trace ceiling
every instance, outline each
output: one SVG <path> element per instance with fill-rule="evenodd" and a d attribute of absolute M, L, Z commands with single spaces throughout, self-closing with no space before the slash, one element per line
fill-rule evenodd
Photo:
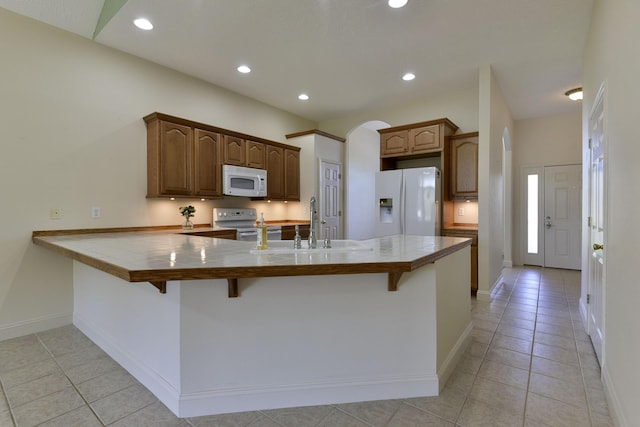
<path fill-rule="evenodd" d="M 419 102 L 431 96 L 440 96 L 454 90 L 478 90 L 478 68 L 490 64 L 515 120 L 579 110 L 579 103 L 568 101 L 563 92 L 582 85 L 582 56 L 594 0 L 411 0 L 403 9 L 390 9 L 384 0 L 106 0 L 107 6 L 124 3 L 94 38 L 96 42 L 160 64 L 317 122 L 364 110 L 387 108 Z M 105 0 L 0 0 L 1 7 L 91 39 L 94 35 Z M 132 25 L 132 19 L 145 16 L 155 25 L 154 30 L 145 32 Z M 252 67 L 251 74 L 240 74 L 235 69 L 240 63 Z M 409 70 L 418 77 L 406 83 L 400 77 Z M 310 96 L 309 101 L 299 101 L 297 95 L 304 92 Z"/>

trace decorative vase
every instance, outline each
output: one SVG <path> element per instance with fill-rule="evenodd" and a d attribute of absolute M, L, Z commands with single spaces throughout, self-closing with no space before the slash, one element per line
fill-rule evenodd
<path fill-rule="evenodd" d="M 190 220 L 190 217 L 186 217 L 186 221 L 183 226 L 183 230 L 186 231 L 193 230 L 193 224 Z"/>

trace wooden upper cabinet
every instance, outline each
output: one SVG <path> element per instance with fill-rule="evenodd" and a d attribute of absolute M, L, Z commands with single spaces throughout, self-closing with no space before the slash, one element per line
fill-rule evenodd
<path fill-rule="evenodd" d="M 478 139 L 478 132 L 463 134 L 451 136 L 449 140 L 450 146 L 451 166 L 450 185 L 452 198 L 457 199 L 478 199 L 478 152 L 479 148 Z"/>
<path fill-rule="evenodd" d="M 392 156 L 403 155 L 409 152 L 409 139 L 407 130 L 400 131 L 394 132 L 389 133 L 381 134 L 381 156 Z"/>
<path fill-rule="evenodd" d="M 224 164 L 240 166 L 246 166 L 246 150 L 245 145 L 246 143 L 244 139 L 238 137 L 227 135 L 223 135 L 223 162 Z"/>
<path fill-rule="evenodd" d="M 380 136 L 380 155 L 382 158 L 401 157 L 414 157 L 425 154 L 437 153 L 443 151 L 444 143 L 446 137 L 454 133 L 458 127 L 449 120 L 445 118 L 426 122 L 417 123 L 379 130 Z"/>
<path fill-rule="evenodd" d="M 284 157 L 284 149 L 280 147 L 268 145 L 266 149 L 267 188 L 267 198 L 276 200 L 285 199 L 285 180 Z"/>
<path fill-rule="evenodd" d="M 300 201 L 300 155 L 299 151 L 290 149 L 284 149 L 284 168 L 285 176 L 284 174 L 285 182 L 285 200 L 293 200 Z"/>
<path fill-rule="evenodd" d="M 409 130 L 409 140 L 412 145 L 412 153 L 414 154 L 426 152 L 441 151 L 443 146 L 443 142 L 440 137 L 440 125 L 433 125 L 424 127 L 414 128 Z"/>
<path fill-rule="evenodd" d="M 194 194 L 201 197 L 214 196 L 222 196 L 220 150 L 221 152 L 221 134 L 195 128 L 195 141 L 194 162 L 195 166 L 194 177 Z"/>
<path fill-rule="evenodd" d="M 156 112 L 143 117 L 147 127 L 147 197 L 222 198 L 222 165 L 226 164 L 263 169 L 267 169 L 268 177 L 267 181 L 269 197 L 279 200 L 299 200 L 300 194 L 299 159 L 299 148 L 241 133 Z"/>
<path fill-rule="evenodd" d="M 153 129 L 148 138 L 149 153 L 148 158 L 148 195 L 152 196 L 171 195 L 189 195 L 192 191 L 192 183 L 193 133 L 190 127 L 163 121 L 155 121 L 152 125 Z"/>
<path fill-rule="evenodd" d="M 246 146 L 246 162 L 245 166 L 253 168 L 265 169 L 266 149 L 265 144 L 249 140 L 246 140 L 245 144 Z"/>

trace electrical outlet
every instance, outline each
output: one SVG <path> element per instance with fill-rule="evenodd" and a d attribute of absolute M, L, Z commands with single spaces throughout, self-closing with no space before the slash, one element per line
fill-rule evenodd
<path fill-rule="evenodd" d="M 91 218 L 96 219 L 100 218 L 101 216 L 101 208 L 99 207 L 92 207 L 91 210 Z"/>
<path fill-rule="evenodd" d="M 50 219 L 61 219 L 62 217 L 62 209 L 60 208 L 51 208 L 50 211 Z"/>

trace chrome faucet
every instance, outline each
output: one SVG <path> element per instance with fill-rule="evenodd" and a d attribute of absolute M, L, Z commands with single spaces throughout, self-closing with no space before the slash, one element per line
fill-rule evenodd
<path fill-rule="evenodd" d="M 317 237 L 318 215 L 316 205 L 316 199 L 313 195 L 310 200 L 310 228 L 308 240 L 309 248 L 312 249 L 317 248 Z"/>

